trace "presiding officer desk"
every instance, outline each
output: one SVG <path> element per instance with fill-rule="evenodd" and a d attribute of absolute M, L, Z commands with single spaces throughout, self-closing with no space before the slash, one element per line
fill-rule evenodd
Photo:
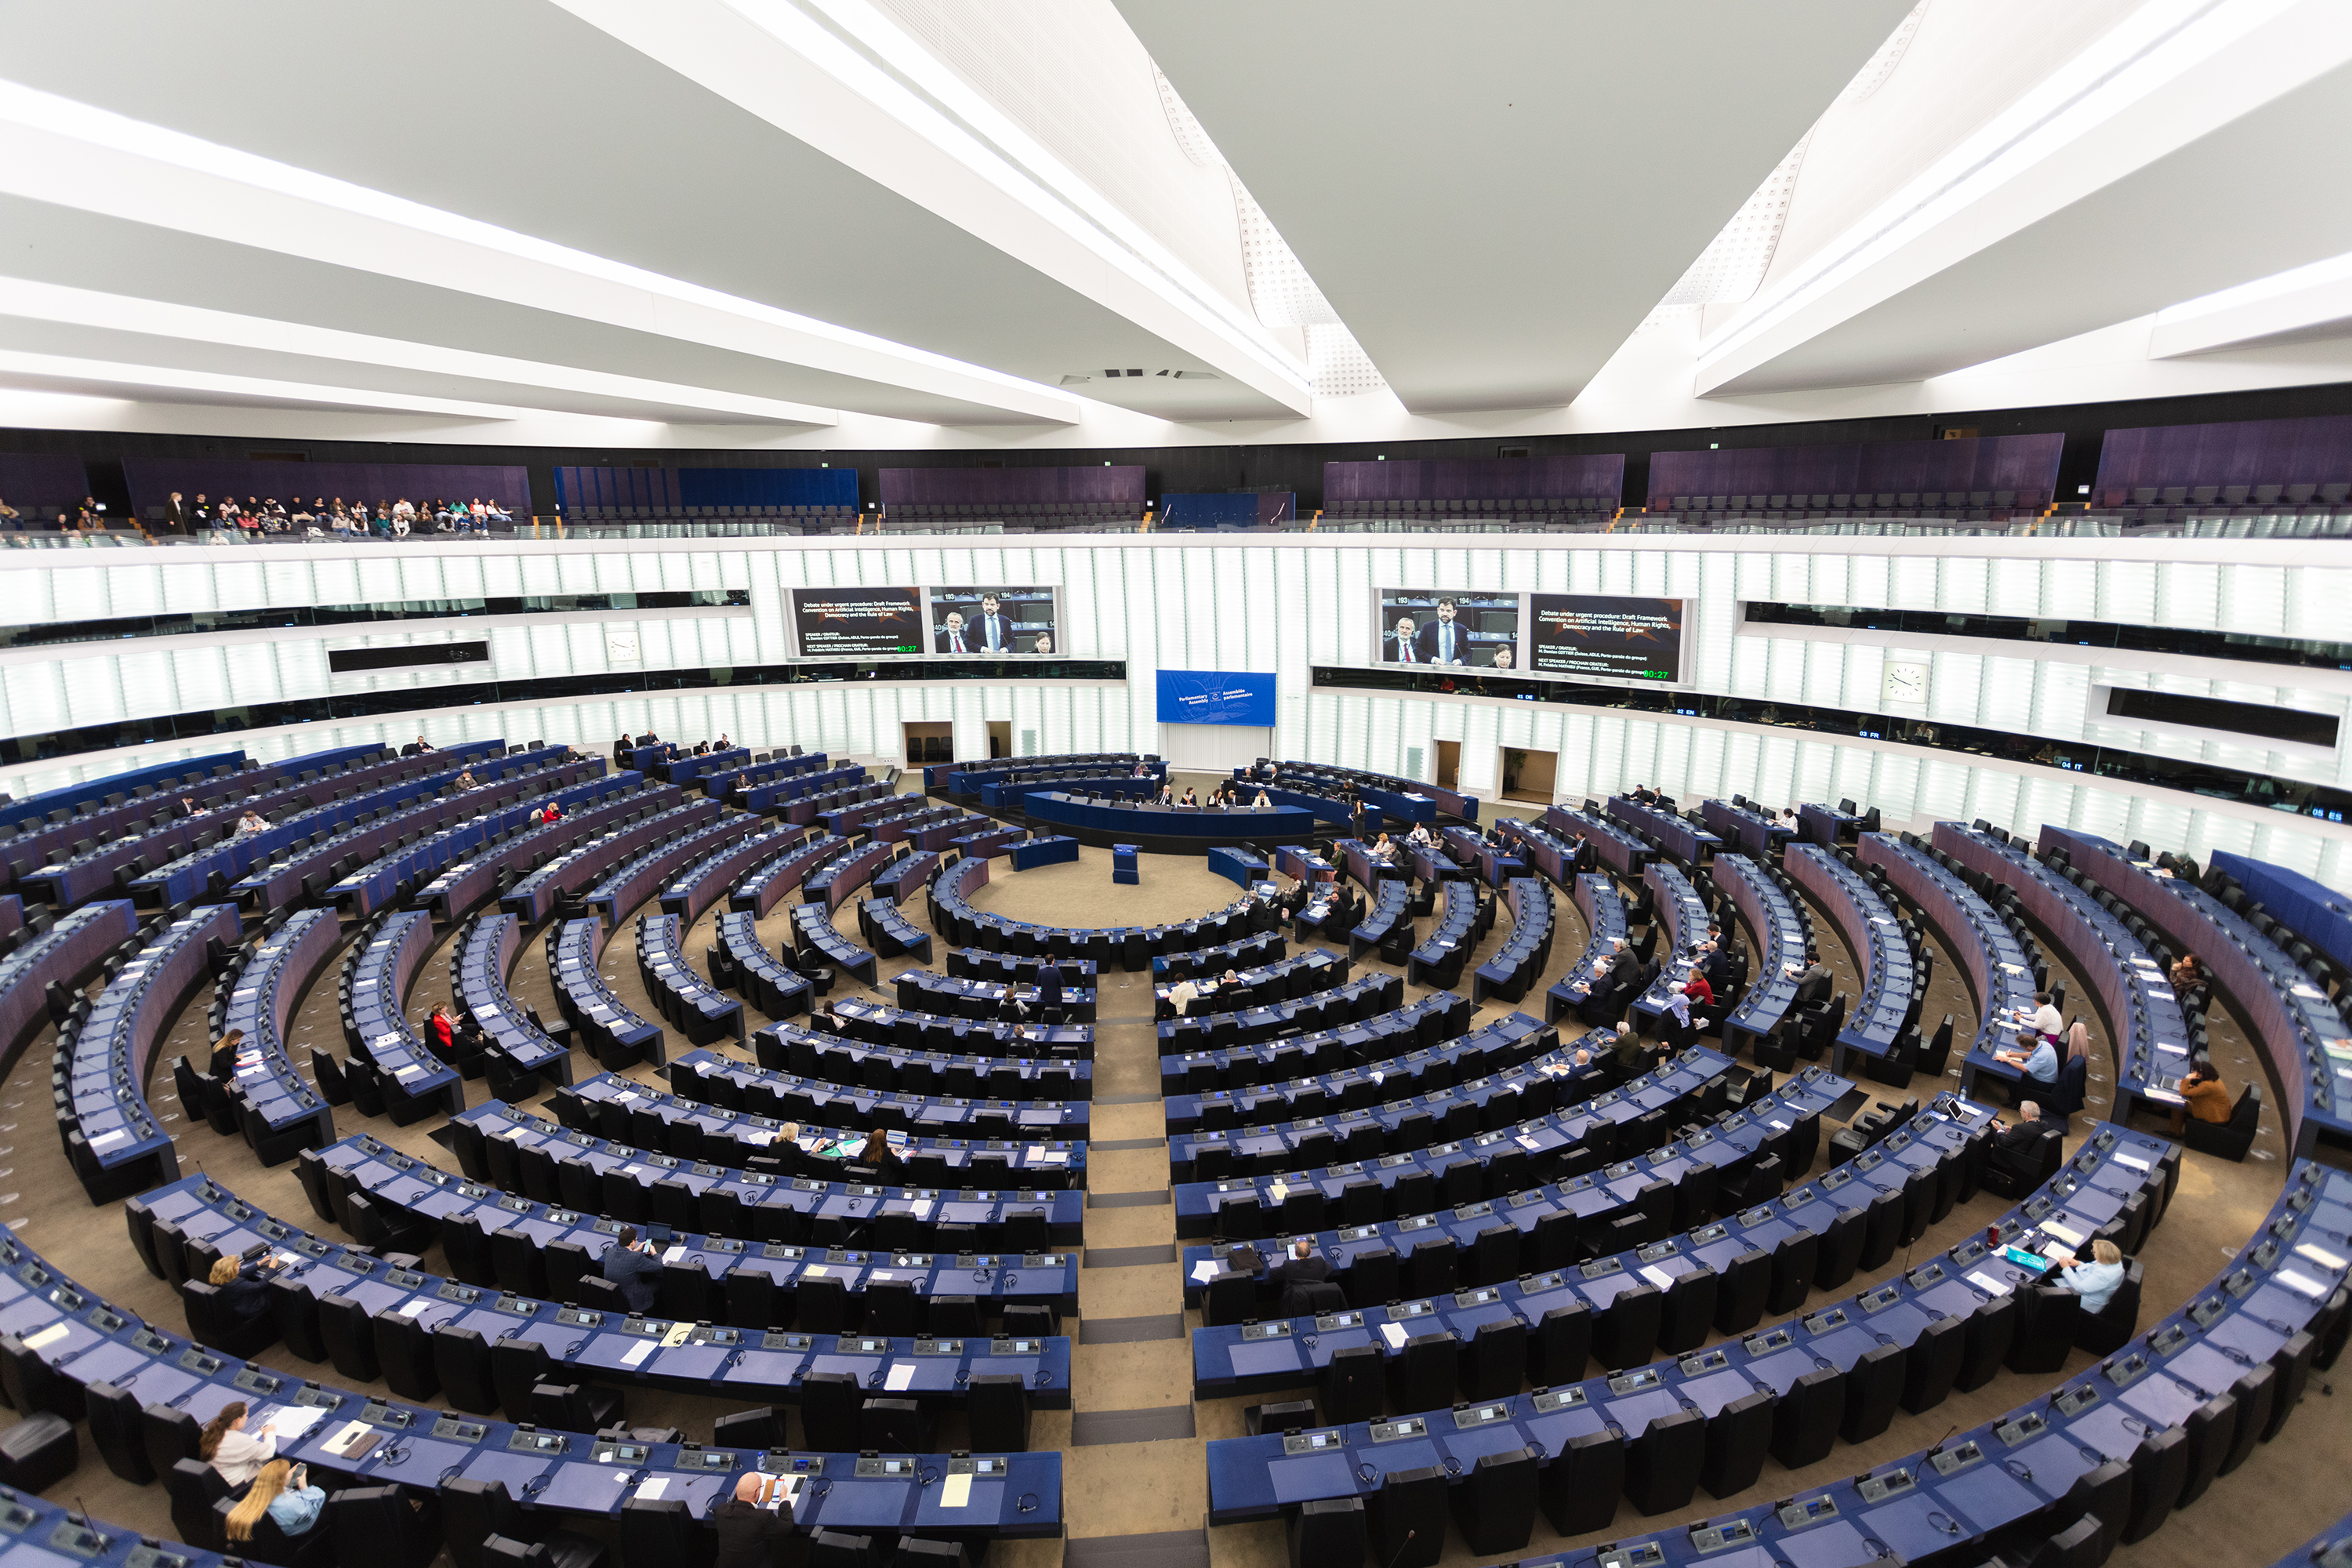
<path fill-rule="evenodd" d="M 1882 1196 L 1903 1194 L 1923 1173 L 1953 1200 L 1974 1179 L 1970 1167 L 1990 1111 L 1950 1100 L 1916 1117 L 1872 1150 L 1822 1179 L 1717 1220 L 1703 1206 L 1663 1224 L 1658 1238 L 1625 1247 L 1596 1216 L 1640 1205 L 1643 1190 L 1687 1183 L 1694 1173 L 1803 1141 L 1794 1128 L 1816 1096 L 1792 1084 L 1793 1092 L 1762 1098 L 1721 1119 L 1701 1145 L 1671 1145 L 1570 1183 L 1381 1225 L 1344 1228 L 1309 1237 L 1348 1287 L 1355 1260 L 1404 1256 L 1431 1242 L 1450 1243 L 1465 1261 L 1461 1291 L 1385 1304 L 1351 1289 L 1351 1322 L 1276 1319 L 1273 1334 L 1236 1327 L 1221 1313 L 1192 1336 L 1196 1397 L 1268 1394 L 1313 1381 L 1339 1351 L 1369 1345 L 1383 1363 L 1396 1363 L 1411 1337 L 1438 1331 L 1468 1342 L 1487 1324 L 1521 1325 L 1549 1341 L 1530 1345 L 1530 1381 L 1555 1386 L 1582 1379 L 1591 1342 L 1611 1369 L 1693 1349 L 1709 1333 L 1752 1331 L 1767 1311 L 1794 1312 L 1814 1290 L 1843 1287 L 1859 1268 L 1855 1247 Z M 1188 1293 L 1206 1263 L 1211 1292 L 1231 1278 L 1230 1247 L 1187 1248 Z M 1260 1248 L 1262 1264 L 1285 1256 L 1273 1245 Z"/>
<path fill-rule="evenodd" d="M 1002 1098 L 928 1095 L 834 1082 L 731 1060 L 698 1049 L 669 1064 L 667 1077 L 673 1091 L 698 1101 L 771 1113 L 788 1120 L 926 1133 L 955 1130 L 968 1134 L 1004 1136 L 1007 1128 L 1023 1136 L 1083 1141 L 1087 1137 L 1090 1102 L 1075 1099 L 1013 1100 Z M 1019 1075 L 1007 1072 L 1003 1088 L 1021 1087 Z"/>
<path fill-rule="evenodd" d="M 2188 1025 L 2167 973 L 2123 921 L 2081 888 L 2016 847 L 1957 822 L 1945 821 L 1933 826 L 1934 847 L 2013 891 L 2021 907 L 2066 955 L 2070 966 L 2097 1000 L 2116 1041 L 2119 1074 L 2117 1110 L 2125 1116 L 2146 1104 L 2168 1110 L 2181 1101 L 2161 1085 L 2177 1082 L 2190 1062 Z"/>
<path fill-rule="evenodd" d="M 45 1373 L 77 1396 L 89 1389 L 130 1390 L 148 1407 L 203 1423 L 233 1402 L 249 1405 L 248 1426 L 280 1435 L 279 1455 L 306 1467 L 326 1486 L 399 1486 L 418 1504 L 428 1504 L 445 1479 L 503 1481 L 529 1516 L 551 1521 L 617 1518 L 634 1496 L 677 1499 L 697 1517 L 730 1493 L 737 1472 L 755 1468 L 801 1479 L 794 1502 L 795 1522 L 805 1529 L 890 1530 L 944 1537 L 1056 1536 L 1061 1526 L 1061 1455 L 1024 1453 L 970 1459 L 974 1479 L 964 1507 L 947 1508 L 940 1488 L 919 1485 L 919 1479 L 959 1461 L 910 1456 L 868 1461 L 849 1454 L 794 1454 L 668 1443 L 646 1445 L 465 1416 L 294 1378 L 213 1352 L 106 1305 L 57 1273 L 11 1234 L 0 1228 L 0 1322 L 30 1342 Z M 356 1275 L 364 1262 L 387 1283 L 392 1277 L 380 1262 L 318 1240 L 289 1236 L 289 1256 L 301 1260 L 335 1256 Z M 585 1324 L 564 1327 L 576 1339 Z"/>
<path fill-rule="evenodd" d="M 2038 842 L 2042 852 L 2063 848 L 2074 868 L 2139 912 L 2177 952 L 2194 952 L 2212 973 L 2216 984 L 2252 1026 L 2284 1086 L 2283 1105 L 2291 1149 L 2305 1156 L 2323 1140 L 2338 1150 L 2352 1146 L 2352 1042 L 2344 1019 L 2321 988 L 2271 939 L 2200 888 L 2130 858 L 2124 848 L 2095 835 L 2045 826 Z"/>
<path fill-rule="evenodd" d="M 145 1194 L 131 1223 L 175 1225 L 187 1246 L 204 1244 L 211 1255 L 234 1256 L 261 1246 L 289 1262 L 279 1274 L 315 1303 L 331 1295 L 357 1301 L 372 1319 L 382 1313 L 413 1321 L 426 1336 L 445 1327 L 472 1330 L 491 1344 L 508 1337 L 533 1342 L 548 1352 L 538 1383 L 588 1381 L 671 1389 L 754 1403 L 801 1403 L 802 1378 L 812 1373 L 850 1373 L 858 1384 L 935 1404 L 961 1404 L 972 1373 L 1018 1374 L 1037 1406 L 1061 1408 L 1069 1403 L 1069 1340 L 1060 1336 L 1003 1342 L 902 1337 L 772 1333 L 764 1323 L 673 1320 L 656 1315 L 570 1310 L 565 1303 L 500 1289 L 487 1246 L 460 1246 L 449 1258 L 456 1279 L 386 1267 L 383 1260 L 310 1235 L 242 1201 L 199 1174 Z M 506 1412 L 510 1418 L 529 1417 L 528 1404 Z"/>
<path fill-rule="evenodd" d="M 1212 1523 L 1266 1518 L 1314 1499 L 1361 1497 L 1381 1491 L 1384 1477 L 1436 1466 L 1454 1484 L 1473 1484 L 1480 1458 L 1533 1452 L 1538 1492 L 1555 1529 L 1572 1535 L 1605 1528 L 1616 1511 L 1619 1490 L 1657 1469 L 1696 1472 L 1717 1423 L 1726 1442 L 1770 1452 L 1790 1468 L 1826 1458 L 1842 1428 L 1855 1438 L 1885 1430 L 1898 1400 L 1919 1411 L 1941 1402 L 1960 1363 L 1971 1322 L 2018 1315 L 2011 1298 L 2046 1272 L 2043 1257 L 2023 1265 L 2010 1256 L 2056 1243 L 2040 1228 L 2070 1211 L 2052 1201 L 2056 1185 L 2073 1177 L 2078 1196 L 2101 1207 L 2163 1184 L 2166 1142 L 2102 1125 L 2059 1180 L 1998 1222 L 2000 1249 L 1979 1235 L 1847 1300 L 1696 1353 L 1601 1378 L 1397 1419 L 1210 1442 L 1208 1455 Z M 1980 1520 L 1995 1497 L 2059 1494 L 2098 1460 L 2063 1442 L 2033 1445 L 2030 1461 L 1971 1468 L 1953 1498 L 1963 1519 Z M 1776 1559 L 1855 1568 L 1874 1559 L 1856 1538 L 1852 1555 Z M 1913 1356 L 1934 1374 L 1925 1387 L 1908 1385 Z M 1999 1448 L 2020 1448 L 2047 1427 L 2041 1422 Z M 1918 1140 L 1887 1162 L 1918 1151 Z M 1867 1418 L 1858 1433 L 1853 1406 Z"/>
<path fill-rule="evenodd" d="M 626 1222 L 507 1194 L 425 1164 L 362 1137 L 321 1150 L 320 1181 L 332 1214 L 332 1182 L 363 1194 L 375 1207 L 404 1211 L 438 1232 L 452 1219 L 524 1235 L 543 1253 L 552 1245 L 566 1242 L 599 1258 L 621 1223 L 638 1224 L 652 1241 L 684 1247 L 669 1266 L 699 1266 L 714 1283 L 739 1268 L 768 1274 L 786 1311 L 802 1284 L 824 1278 L 855 1296 L 872 1283 L 908 1282 L 919 1300 L 940 1294 L 971 1295 L 985 1314 L 1013 1304 L 1047 1305 L 1066 1316 L 1076 1312 L 1077 1258 L 1067 1254 L 1032 1254 L 963 1264 L 957 1256 L 842 1249 L 760 1239 L 752 1217 L 772 1209 L 806 1215 L 819 1195 L 779 1182 L 766 1186 L 757 1210 L 744 1204 L 745 1229 L 732 1237 L 703 1234 L 646 1217 Z M 961 1212 L 994 1213 L 1001 1205 L 996 1194 L 941 1194 L 906 1200 L 917 1224 L 982 1223 L 952 1217 Z M 517 1118 L 494 1103 L 473 1114 L 488 1139 L 517 1127 L 549 1144 L 570 1145 L 572 1135 L 532 1119 Z M 669 1180 L 726 1186 L 731 1192 L 759 1193 L 761 1185 L 747 1175 L 679 1167 L 664 1173 Z M 856 1241 L 890 1201 L 881 1187 L 853 1193 L 844 1202 L 866 1211 L 849 1224 L 845 1239 Z M 650 1174 L 664 1171 L 661 1164 L 631 1163 Z M 641 1163 L 670 1158 L 639 1154 Z"/>
<path fill-rule="evenodd" d="M 1086 843 L 1137 843 L 1145 847 L 1173 846 L 1182 852 L 1238 841 L 1262 845 L 1310 842 L 1318 828 L 1316 814 L 1293 806 L 1218 808 L 1170 806 L 1149 803 L 1102 805 L 1051 790 L 1027 794 L 1022 806 L 1029 824 L 1049 824 Z"/>
<path fill-rule="evenodd" d="M 1177 1163 L 1180 1142 L 1197 1179 L 1173 1188 L 1179 1237 L 1204 1237 L 1219 1227 L 1220 1212 L 1229 1201 L 1252 1198 L 1270 1215 L 1287 1200 L 1270 1196 L 1274 1178 L 1229 1176 L 1213 1154 L 1222 1146 L 1234 1162 L 1268 1152 L 1291 1169 L 1278 1179 L 1302 1205 L 1312 1208 L 1312 1194 L 1348 1215 L 1377 1200 L 1390 1216 L 1417 1213 L 1437 1202 L 1458 1204 L 1501 1196 L 1600 1167 L 1623 1150 L 1656 1147 L 1671 1127 L 1710 1101 L 1720 1083 L 1727 1102 L 1733 1063 L 1715 1052 L 1694 1047 L 1647 1076 L 1524 1122 L 1470 1131 L 1413 1110 L 1386 1119 L 1370 1111 L 1350 1112 L 1312 1124 L 1241 1132 L 1223 1142 L 1202 1137 L 1171 1141 L 1171 1166 Z M 1295 1163 L 1318 1159 L 1319 1149 L 1353 1154 L 1360 1147 L 1361 1156 L 1318 1167 Z M 1339 1143 L 1359 1125 L 1368 1131 L 1343 1149 Z"/>

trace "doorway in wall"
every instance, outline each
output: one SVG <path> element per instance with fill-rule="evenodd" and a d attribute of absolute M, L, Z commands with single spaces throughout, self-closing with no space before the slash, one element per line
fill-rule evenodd
<path fill-rule="evenodd" d="M 1440 740 L 1435 742 L 1436 754 L 1435 783 L 1438 787 L 1448 789 L 1459 789 L 1460 742 Z"/>
<path fill-rule="evenodd" d="M 1502 796 L 1507 800 L 1549 804 L 1554 797 L 1558 752 L 1507 747 L 1502 750 Z"/>
<path fill-rule="evenodd" d="M 1007 721 L 989 721 L 987 724 L 989 742 L 989 755 L 991 759 L 1002 759 L 1012 755 L 1011 722 Z"/>
<path fill-rule="evenodd" d="M 952 758 L 952 725 L 946 721 L 902 722 L 903 748 L 906 766 L 910 768 L 950 762 Z"/>

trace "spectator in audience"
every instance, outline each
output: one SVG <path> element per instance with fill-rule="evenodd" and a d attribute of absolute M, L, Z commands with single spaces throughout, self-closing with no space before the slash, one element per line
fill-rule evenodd
<path fill-rule="evenodd" d="M 424 1038 L 429 1049 L 445 1064 L 454 1065 L 456 1060 L 455 1023 L 446 1005 L 437 1004 L 433 1006 L 425 1022 Z"/>
<path fill-rule="evenodd" d="M 1314 1310 L 1309 1288 L 1328 1283 L 1332 1273 L 1330 1263 L 1316 1248 L 1311 1238 L 1301 1237 L 1292 1242 L 1286 1260 L 1270 1270 L 1266 1279 L 1278 1297 L 1280 1315 L 1286 1318 L 1299 1317 Z"/>
<path fill-rule="evenodd" d="M 105 509 L 102 503 L 98 503 L 92 497 L 85 496 L 79 510 L 79 524 L 85 531 L 107 531 L 107 527 L 104 516 Z"/>
<path fill-rule="evenodd" d="M 226 1032 L 215 1047 L 210 1062 L 210 1075 L 215 1081 L 226 1084 L 234 1079 L 236 1060 L 245 1037 L 243 1030 L 232 1028 Z"/>
<path fill-rule="evenodd" d="M 662 1266 L 649 1243 L 640 1242 L 635 1226 L 624 1225 L 617 1229 L 601 1261 L 602 1276 L 618 1287 L 630 1311 L 641 1313 L 650 1310 L 656 1301 Z"/>
<path fill-rule="evenodd" d="M 2081 1298 L 2080 1311 L 2094 1315 L 2105 1308 L 2126 1276 L 2122 1254 L 2116 1243 L 2102 1238 L 2092 1242 L 2092 1261 L 2084 1264 L 2078 1254 L 2069 1255 L 2067 1264 L 2058 1271 L 2061 1283 Z"/>
<path fill-rule="evenodd" d="M 250 1542 L 264 1515 L 277 1524 L 283 1536 L 293 1537 L 308 1533 L 319 1521 L 326 1497 L 324 1489 L 310 1485 L 307 1468 L 279 1458 L 261 1466 L 245 1497 L 237 1501 L 225 1521 L 225 1533 L 229 1542 Z"/>
<path fill-rule="evenodd" d="M 394 520 L 388 505 L 381 500 L 377 504 L 371 524 L 371 534 L 380 539 L 390 539 L 395 536 Z"/>
<path fill-rule="evenodd" d="M 244 1431 L 249 1406 L 244 1401 L 232 1401 L 220 1408 L 200 1432 L 198 1448 L 199 1458 L 217 1470 L 232 1488 L 243 1486 L 253 1480 L 263 1465 L 276 1455 L 276 1437 L 272 1433 L 257 1439 Z"/>
<path fill-rule="evenodd" d="M 2016 1120 L 2011 1125 L 1998 1129 L 1992 1135 L 1993 1148 L 2021 1154 L 2033 1149 L 2051 1130 L 2039 1123 L 2040 1106 L 2034 1100 L 2024 1100 L 2018 1105 Z"/>
<path fill-rule="evenodd" d="M 2230 1121 L 2234 1107 L 2231 1095 L 2209 1060 L 2194 1060 L 2177 1084 L 2177 1091 L 2184 1103 L 2171 1112 L 2170 1130 L 2176 1137 L 2182 1132 L 2189 1117 L 2206 1123 L 2225 1123 Z"/>
<path fill-rule="evenodd" d="M 716 1551 L 711 1568 L 782 1568 L 785 1551 L 793 1535 L 792 1504 L 782 1493 L 782 1478 L 750 1469 L 738 1478 L 731 1496 L 709 1511 L 716 1540 Z"/>
<path fill-rule="evenodd" d="M 273 1266 L 267 1258 L 246 1264 L 236 1255 L 218 1258 L 209 1272 L 208 1282 L 215 1288 L 222 1302 L 243 1322 L 251 1322 L 272 1310 L 265 1285 Z"/>
<path fill-rule="evenodd" d="M 1995 1050 L 1996 1060 L 2022 1069 L 2029 1078 L 2045 1086 L 2055 1086 L 2059 1069 L 2058 1057 L 2051 1038 L 2030 1027 L 2020 1031 L 2011 1050 Z"/>
<path fill-rule="evenodd" d="M 189 512 L 182 492 L 175 490 L 171 492 L 163 510 L 163 523 L 166 531 L 177 534 L 185 534 L 188 531 Z M 0 502 L 0 521 L 13 522 L 16 514 Z"/>
<path fill-rule="evenodd" d="M 484 503 L 485 511 L 489 521 L 500 523 L 511 522 L 512 519 L 511 514 L 504 509 L 495 497 Z"/>
<path fill-rule="evenodd" d="M 2176 994 L 2183 995 L 2206 983 L 2207 976 L 2201 963 L 2194 953 L 2187 953 L 2172 964 L 2168 972 L 2169 982 Z"/>
<path fill-rule="evenodd" d="M 392 515 L 394 535 L 406 538 L 416 515 L 416 508 L 404 496 L 396 501 L 392 510 Z"/>

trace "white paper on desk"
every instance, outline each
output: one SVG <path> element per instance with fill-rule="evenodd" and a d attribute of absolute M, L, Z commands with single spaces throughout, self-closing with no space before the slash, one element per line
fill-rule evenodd
<path fill-rule="evenodd" d="M 327 1412 L 318 1407 L 287 1406 L 280 1409 L 272 1415 L 265 1429 L 289 1441 L 299 1438 L 322 1419 Z"/>
<path fill-rule="evenodd" d="M 393 1310 L 393 1315 L 414 1319 L 430 1305 L 433 1298 L 420 1296 L 412 1299 Z"/>
<path fill-rule="evenodd" d="M 2027 973 L 2023 966 L 2004 962 L 2000 966 L 2004 972 L 2013 974 L 2021 974 Z"/>
<path fill-rule="evenodd" d="M 1408 1337 L 1402 1325 L 1393 1322 L 1388 1322 L 1381 1325 L 1381 1331 L 1383 1337 L 1392 1348 L 1401 1351 L 1404 1348 Z"/>
<path fill-rule="evenodd" d="M 898 1363 L 891 1365 L 887 1373 L 884 1385 L 887 1392 L 902 1392 L 910 1386 L 915 1368 L 911 1363 Z"/>
<path fill-rule="evenodd" d="M 485 1006 L 475 1008 L 476 1016 L 480 1019 L 488 1021 L 498 1021 L 502 1016 L 500 1010 L 494 1006 Z"/>
<path fill-rule="evenodd" d="M 403 1078 L 421 1074 L 424 1070 L 422 1067 L 415 1065 L 411 1065 L 395 1069 L 394 1078 Z M 521 1130 L 518 1129 L 514 1135 L 520 1135 Z"/>
<path fill-rule="evenodd" d="M 519 1141 L 525 1137 L 528 1130 L 520 1125 L 516 1125 L 508 1129 L 502 1135 L 508 1139 Z"/>
<path fill-rule="evenodd" d="M 2189 1053 L 2186 1046 L 2159 1040 L 2155 1046 L 2156 1051 L 2160 1054 L 2186 1057 Z"/>
<path fill-rule="evenodd" d="M 70 1331 L 70 1324 L 60 1321 L 24 1339 L 23 1342 L 27 1349 L 38 1350 L 67 1337 Z"/>
<path fill-rule="evenodd" d="M 87 1141 L 91 1149 L 99 1148 L 128 1135 L 126 1130 L 116 1129 Z"/>
<path fill-rule="evenodd" d="M 648 1479 L 640 1485 L 634 1495 L 640 1500 L 656 1500 L 663 1497 L 666 1493 L 668 1478 L 665 1476 L 657 1476 Z"/>
<path fill-rule="evenodd" d="M 1671 1289 L 1675 1277 L 1654 1265 L 1648 1265 L 1639 1270 L 1640 1276 L 1663 1289 Z"/>
<path fill-rule="evenodd" d="M 2275 1271 L 2273 1277 L 2276 1281 L 2314 1300 L 2321 1300 L 2326 1297 L 2331 1289 L 2330 1286 L 2290 1268 L 2283 1268 Z"/>
<path fill-rule="evenodd" d="M 683 1244 L 675 1244 L 665 1251 L 662 1256 L 662 1260 L 665 1265 L 680 1261 L 687 1250 Z"/>
<path fill-rule="evenodd" d="M 942 1509 L 959 1509 L 968 1506 L 972 1478 L 970 1473 L 958 1473 L 945 1477 L 937 1506 Z"/>
<path fill-rule="evenodd" d="M 2070 1250 L 2079 1248 L 2085 1238 L 2084 1235 L 2053 1220 L 2044 1220 L 2039 1227 L 2066 1245 Z"/>
<path fill-rule="evenodd" d="M 812 1264 L 804 1267 L 802 1272 L 805 1277 L 824 1277 L 830 1272 L 825 1265 Z"/>
<path fill-rule="evenodd" d="M 2146 1173 L 2151 1168 L 2148 1162 L 2133 1155 L 2118 1153 L 2115 1158 L 2116 1163 L 2128 1168 Z"/>
<path fill-rule="evenodd" d="M 2299 984 L 2291 987 L 2292 994 L 2299 997 L 2310 999 L 2318 999 L 2324 997 L 2324 993 L 2307 984 Z"/>
<path fill-rule="evenodd" d="M 920 1199 L 912 1203 L 910 1206 L 915 1218 L 919 1222 L 928 1220 L 935 1206 L 933 1200 Z"/>
<path fill-rule="evenodd" d="M 640 1365 L 659 1347 L 659 1342 L 652 1338 L 640 1339 L 621 1359 L 624 1365 L 634 1367 Z"/>
<path fill-rule="evenodd" d="M 1541 1146 L 1539 1141 L 1530 1135 L 1525 1133 L 1516 1134 L 1516 1142 L 1530 1151 L 1538 1150 Z"/>
<path fill-rule="evenodd" d="M 1204 1283 L 1213 1279 L 1218 1270 L 1218 1266 L 1213 1259 L 1204 1259 L 1196 1264 L 1192 1272 L 1192 1277 L 1194 1280 Z"/>
<path fill-rule="evenodd" d="M 1994 1296 L 2002 1296 L 2008 1294 L 2011 1289 L 2010 1285 L 1980 1271 L 1972 1271 L 1966 1277 L 1969 1282 Z"/>
<path fill-rule="evenodd" d="M 2297 1246 L 2294 1250 L 2299 1255 L 2325 1268 L 2340 1271 L 2347 1267 L 2347 1259 L 2311 1243 L 2305 1243 Z"/>

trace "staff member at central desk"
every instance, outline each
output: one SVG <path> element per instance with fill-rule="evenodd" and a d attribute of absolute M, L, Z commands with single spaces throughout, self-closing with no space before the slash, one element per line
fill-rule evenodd
<path fill-rule="evenodd" d="M 754 1471 L 740 1476 L 731 1497 L 713 1509 L 709 1516 L 716 1532 L 717 1549 L 712 1568 L 782 1568 L 785 1549 L 793 1533 L 791 1503 L 781 1494 L 785 1479 Z"/>
<path fill-rule="evenodd" d="M 653 1308 L 663 1267 L 648 1243 L 640 1245 L 635 1226 L 620 1226 L 601 1260 L 602 1276 L 618 1287 L 630 1311 L 643 1313 Z"/>

